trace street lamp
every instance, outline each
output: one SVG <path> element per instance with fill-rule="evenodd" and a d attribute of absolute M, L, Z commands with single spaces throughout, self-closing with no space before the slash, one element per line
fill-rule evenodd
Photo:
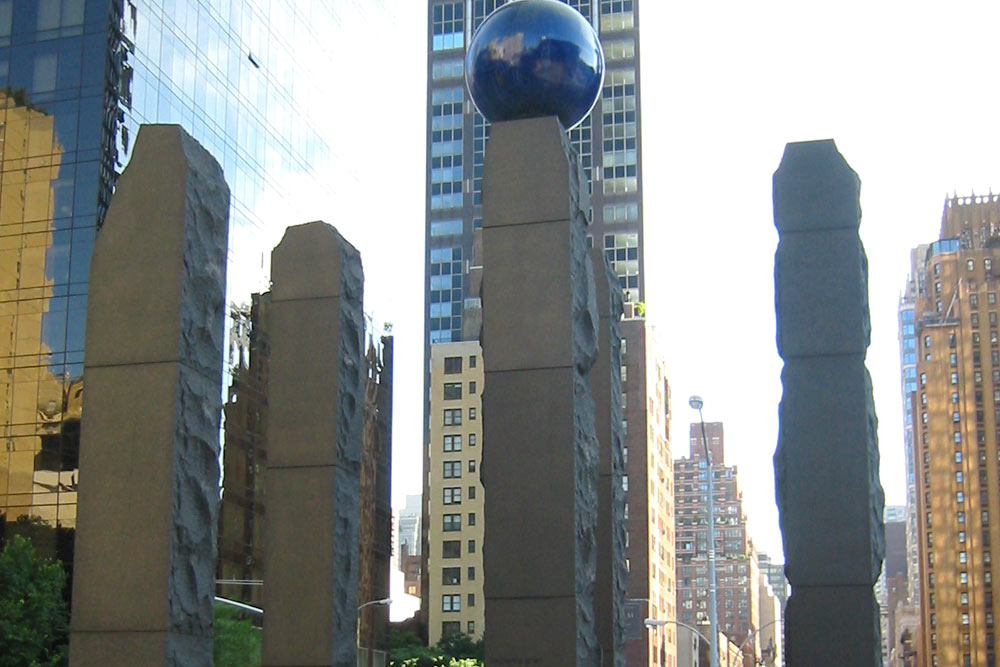
<path fill-rule="evenodd" d="M 665 663 L 664 627 L 668 621 L 649 618 L 644 619 L 644 625 L 649 629 L 657 629 L 659 637 L 660 655 L 658 662 L 661 667 L 666 664 Z"/>
<path fill-rule="evenodd" d="M 759 636 L 762 631 L 767 628 L 779 623 L 783 620 L 781 618 L 771 621 L 756 629 L 752 628 L 751 629 L 747 636 L 738 648 L 739 653 L 742 654 L 744 649 L 749 642 L 754 639 L 755 636 Z M 756 662 L 756 655 L 755 660 Z"/>
<path fill-rule="evenodd" d="M 707 459 L 708 473 L 708 496 L 707 500 L 708 530 L 709 606 L 710 634 L 709 642 L 710 646 L 710 667 L 719 667 L 718 641 L 717 596 L 715 538 L 714 495 L 714 484 L 713 463 L 702 412 L 703 400 L 700 396 L 692 395 L 689 400 L 690 407 L 698 411 L 703 442 Z"/>
<path fill-rule="evenodd" d="M 663 628 L 669 623 L 673 623 L 678 626 L 686 628 L 696 634 L 700 640 L 710 644 L 711 642 L 697 628 L 677 620 L 661 620 L 653 618 L 645 618 L 644 625 L 651 630 L 655 628 L 659 629 L 662 634 Z M 661 663 L 662 665 L 666 657 L 662 654 L 665 651 L 663 638 L 661 633 Z"/>
<path fill-rule="evenodd" d="M 391 598 L 384 598 L 369 601 L 362 604 L 357 608 L 357 616 L 356 631 L 358 655 L 358 664 L 361 665 L 361 657 L 360 626 L 360 620 L 361 612 L 365 607 L 374 606 L 389 605 L 393 602 Z"/>

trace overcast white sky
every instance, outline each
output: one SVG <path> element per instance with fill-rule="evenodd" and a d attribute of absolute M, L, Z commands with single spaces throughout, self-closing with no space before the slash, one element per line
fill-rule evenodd
<path fill-rule="evenodd" d="M 757 548 L 776 554 L 782 551 L 773 490 L 772 456 L 776 443 L 781 364 L 774 344 L 773 255 L 777 241 L 771 206 L 771 178 L 787 141 L 833 138 L 862 181 L 862 236 L 869 257 L 872 339 L 867 362 L 873 377 L 882 457 L 882 481 L 889 504 L 905 503 L 896 308 L 908 269 L 908 249 L 936 238 L 945 195 L 1000 190 L 1000 93 L 998 87 L 1000 4 L 994 0 L 939 3 L 886 0 L 711 2 L 641 1 L 641 74 L 647 318 L 656 326 L 672 387 L 674 457 L 686 456 L 690 393 L 705 397 L 705 420 L 725 422 L 727 463 L 737 463 Z M 396 348 L 393 450 L 393 506 L 402 507 L 406 493 L 420 493 L 426 50 L 424 0 L 339 3 L 346 26 L 367 26 L 345 35 L 332 47 L 340 57 L 329 132 L 340 182 L 334 200 L 316 204 L 317 215 L 336 225 L 362 251 L 366 274 L 366 309 L 394 325 Z"/>

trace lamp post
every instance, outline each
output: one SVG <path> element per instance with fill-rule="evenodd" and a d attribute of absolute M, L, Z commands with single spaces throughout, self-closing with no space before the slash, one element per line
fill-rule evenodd
<path fill-rule="evenodd" d="M 707 459 L 708 473 L 708 496 L 707 500 L 708 530 L 709 608 L 710 632 L 709 644 L 710 648 L 710 667 L 719 667 L 718 641 L 717 596 L 716 573 L 714 499 L 714 484 L 713 463 L 705 428 L 702 412 L 703 400 L 700 396 L 695 395 L 690 397 L 689 402 L 690 407 L 698 411 L 703 442 Z"/>
<path fill-rule="evenodd" d="M 357 608 L 357 615 L 358 615 L 356 627 L 358 658 L 358 664 L 362 665 L 361 650 L 360 631 L 361 611 L 366 607 L 378 605 L 388 605 L 392 603 L 392 598 L 384 598 L 369 601 L 362 604 Z"/>
<path fill-rule="evenodd" d="M 668 623 L 673 623 L 678 626 L 686 628 L 696 634 L 700 640 L 710 644 L 710 641 L 697 628 L 682 622 L 675 620 L 661 620 L 653 618 L 645 618 L 644 625 L 649 629 L 658 628 L 661 634 L 661 665 L 664 661 L 664 644 L 662 635 L 663 629 Z"/>

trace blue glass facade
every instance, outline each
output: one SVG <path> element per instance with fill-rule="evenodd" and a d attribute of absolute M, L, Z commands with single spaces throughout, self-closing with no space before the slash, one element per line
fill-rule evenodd
<path fill-rule="evenodd" d="M 319 1 L 223 0 L 0 0 L 0 347 L 0 408 L 4 445 L 0 452 L 0 526 L 29 519 L 66 528 L 75 527 L 78 437 L 83 393 L 83 352 L 89 259 L 118 174 L 126 166 L 140 123 L 179 123 L 208 149 L 223 166 L 232 193 L 228 299 L 248 304 L 251 292 L 267 287 L 266 259 L 281 227 L 298 221 L 289 183 L 311 178 L 310 173 L 330 158 L 330 149 L 305 109 L 316 109 L 317 81 L 327 77 L 324 42 L 339 28 L 331 3 Z"/>

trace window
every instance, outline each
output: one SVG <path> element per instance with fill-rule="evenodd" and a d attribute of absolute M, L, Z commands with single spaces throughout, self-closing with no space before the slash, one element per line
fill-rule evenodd
<path fill-rule="evenodd" d="M 444 400 L 457 400 L 462 398 L 462 383 L 459 382 L 455 383 L 444 383 Z"/>
<path fill-rule="evenodd" d="M 925 388 L 926 384 L 926 380 L 927 378 L 926 373 L 921 373 L 920 376 L 920 386 Z"/>
<path fill-rule="evenodd" d="M 996 305 L 996 294 L 995 292 L 991 292 L 987 294 L 988 298 L 988 304 L 991 305 Z"/>
<path fill-rule="evenodd" d="M 468 463 L 468 471 L 471 472 L 475 472 L 476 468 L 476 461 L 474 460 L 469 460 Z"/>
<path fill-rule="evenodd" d="M 442 624 L 442 637 L 448 637 L 459 634 L 461 631 L 461 626 L 459 621 L 444 621 Z"/>
<path fill-rule="evenodd" d="M 467 634 L 471 636 L 475 636 L 475 621 L 468 621 L 467 624 Z"/>
<path fill-rule="evenodd" d="M 476 382 L 474 381 L 470 381 L 469 384 L 469 394 L 471 395 L 475 395 L 477 387 L 476 386 Z"/>
<path fill-rule="evenodd" d="M 984 258 L 984 268 L 987 273 L 990 273 L 992 268 L 992 261 L 990 258 L 986 258 L 985 260 Z"/>
<path fill-rule="evenodd" d="M 627 366 L 621 364 L 620 371 L 621 380 L 623 383 L 627 381 Z"/>
<path fill-rule="evenodd" d="M 462 409 L 445 409 L 443 412 L 443 422 L 444 426 L 462 425 Z"/>
<path fill-rule="evenodd" d="M 435 80 L 458 78 L 462 77 L 463 73 L 463 60 L 458 58 L 434 62 L 432 68 L 432 79 Z"/>
<path fill-rule="evenodd" d="M 476 446 L 477 442 L 476 434 L 472 433 L 474 434 L 469 434 L 468 438 L 469 446 L 472 447 Z"/>
<path fill-rule="evenodd" d="M 434 6 L 432 18 L 432 50 L 435 51 L 464 48 L 464 2 L 449 2 L 444 4 Z"/>
<path fill-rule="evenodd" d="M 471 526 L 475 526 L 476 524 L 476 515 L 473 511 L 468 514 L 468 525 Z"/>
<path fill-rule="evenodd" d="M 955 476 L 955 480 L 957 484 L 962 484 L 963 482 L 963 473 L 960 471 L 956 471 Z"/>
<path fill-rule="evenodd" d="M 964 503 L 964 494 L 961 490 L 956 493 L 956 501 L 959 505 L 960 504 Z M 965 540 L 961 540 L 959 541 L 963 541 Z"/>
<path fill-rule="evenodd" d="M 476 487 L 474 486 L 469 486 L 468 489 L 468 497 L 471 501 L 472 500 L 476 498 Z"/>
<path fill-rule="evenodd" d="M 966 564 L 967 562 L 967 552 L 963 551 L 959 552 L 959 563 L 962 564 Z"/>
<path fill-rule="evenodd" d="M 469 410 L 469 420 L 472 421 L 476 420 L 476 415 L 477 411 L 475 407 L 470 407 Z"/>
<path fill-rule="evenodd" d="M 443 487 L 443 504 L 448 505 L 461 504 L 461 487 Z"/>
<path fill-rule="evenodd" d="M 957 431 L 955 431 L 953 435 L 953 439 L 955 443 L 960 443 L 961 441 L 961 432 Z"/>
<path fill-rule="evenodd" d="M 468 566 L 467 571 L 467 579 L 470 581 L 474 581 L 476 578 L 476 571 L 474 566 Z"/>
<path fill-rule="evenodd" d="M 462 357 L 446 357 L 444 360 L 444 374 L 457 374 L 462 372 Z"/>
<path fill-rule="evenodd" d="M 967 260 L 966 267 L 967 267 L 967 271 L 970 272 L 974 271 L 975 265 L 974 260 L 969 259 L 971 260 Z"/>
<path fill-rule="evenodd" d="M 461 514 L 443 514 L 443 530 L 447 532 L 461 531 Z"/>
<path fill-rule="evenodd" d="M 958 384 L 958 373 L 956 372 L 951 372 L 950 377 L 951 384 L 956 385 Z"/>
<path fill-rule="evenodd" d="M 958 463 L 957 464 L 962 462 L 962 452 L 960 451 L 956 451 L 955 454 L 955 463 Z"/>
<path fill-rule="evenodd" d="M 461 465 L 461 461 L 445 461 L 443 464 L 443 477 L 447 479 L 454 478 L 460 478 L 462 474 Z"/>
<path fill-rule="evenodd" d="M 469 554 L 470 553 L 471 554 L 476 552 L 476 547 L 475 540 L 468 540 L 467 549 Z"/>
<path fill-rule="evenodd" d="M 443 585 L 461 585 L 461 567 L 447 567 L 442 569 L 442 581 Z"/>
<path fill-rule="evenodd" d="M 468 366 L 471 370 L 471 368 L 476 368 L 477 366 L 477 357 L 474 355 L 470 355 L 468 358 Z"/>
<path fill-rule="evenodd" d="M 972 309 L 976 309 L 978 306 L 978 295 L 976 294 L 971 294 L 969 297 L 969 302 Z"/>
<path fill-rule="evenodd" d="M 468 607 L 474 607 L 475 605 L 475 594 L 471 593 L 470 592 L 467 596 L 467 603 Z"/>
<path fill-rule="evenodd" d="M 442 596 L 442 612 L 459 612 L 461 609 L 461 596 L 457 594 L 455 595 L 446 594 Z"/>
<path fill-rule="evenodd" d="M 462 435 L 445 435 L 443 438 L 445 452 L 454 452 L 461 451 L 462 447 Z"/>
<path fill-rule="evenodd" d="M 461 558 L 461 543 L 457 540 L 451 540 L 449 541 L 444 541 L 442 547 L 442 558 Z"/>

